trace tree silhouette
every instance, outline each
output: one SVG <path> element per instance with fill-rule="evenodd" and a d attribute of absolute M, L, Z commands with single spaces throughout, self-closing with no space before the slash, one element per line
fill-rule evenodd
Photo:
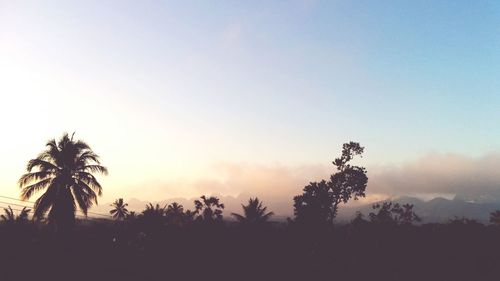
<path fill-rule="evenodd" d="M 498 226 L 500 226 L 500 210 L 493 211 L 495 212 L 490 213 L 490 217 L 489 220 L 491 224 Z"/>
<path fill-rule="evenodd" d="M 454 226 L 478 226 L 482 224 L 475 219 L 472 219 L 464 217 L 460 217 L 456 216 L 453 218 L 449 219 L 448 224 Z"/>
<path fill-rule="evenodd" d="M 127 220 L 134 221 L 136 218 L 137 220 L 137 215 L 135 211 L 130 211 L 128 215 L 126 217 Z"/>
<path fill-rule="evenodd" d="M 266 212 L 268 207 L 263 207 L 262 202 L 260 202 L 258 198 L 254 199 L 250 198 L 247 205 L 242 205 L 243 211 L 243 215 L 235 213 L 230 214 L 239 222 L 245 224 L 259 224 L 268 222 L 269 218 L 275 213 L 271 212 Z"/>
<path fill-rule="evenodd" d="M 367 223 L 367 221 L 364 217 L 363 213 L 359 211 L 356 211 L 354 218 L 351 220 L 351 224 L 354 225 L 359 225 Z"/>
<path fill-rule="evenodd" d="M 153 217 L 160 218 L 164 216 L 165 212 L 165 208 L 160 207 L 160 205 L 158 204 L 154 205 L 151 203 L 149 203 L 143 211 L 142 214 L 142 216 L 147 217 Z"/>
<path fill-rule="evenodd" d="M 166 216 L 167 223 L 177 225 L 182 225 L 192 220 L 191 212 L 185 212 L 183 206 L 177 203 L 178 202 L 173 202 L 167 206 L 165 213 L 165 218 Z"/>
<path fill-rule="evenodd" d="M 166 213 L 173 215 L 180 215 L 184 213 L 184 211 L 183 206 L 177 203 L 178 202 L 173 202 L 173 203 L 168 205 L 166 211 Z"/>
<path fill-rule="evenodd" d="M 414 222 L 420 222 L 421 218 L 413 211 L 413 204 L 407 204 L 401 205 L 398 203 L 384 202 L 381 204 L 377 203 L 372 206 L 373 209 L 379 211 L 376 213 L 372 212 L 368 215 L 371 222 L 378 223 L 408 225 Z"/>
<path fill-rule="evenodd" d="M 34 217 L 41 218 L 47 211 L 49 222 L 55 225 L 58 229 L 71 227 L 74 223 L 75 219 L 76 205 L 86 215 L 88 210 L 93 204 L 97 204 L 97 197 L 102 194 L 102 188 L 93 174 L 98 173 L 107 175 L 107 169 L 100 165 L 99 157 L 90 149 L 89 145 L 80 140 L 75 140 L 66 133 L 57 142 L 53 139 L 46 143 L 47 149 L 28 162 L 27 169 L 28 173 L 24 174 L 19 181 L 21 189 L 21 198 L 26 201 L 38 191 L 46 190 L 35 202 L 34 209 Z"/>
<path fill-rule="evenodd" d="M 146 225 L 153 227 L 158 227 L 164 224 L 165 220 L 165 208 L 161 208 L 159 204 L 154 205 L 150 202 L 142 212 L 140 218 Z"/>
<path fill-rule="evenodd" d="M 341 203 L 346 203 L 352 198 L 357 199 L 365 196 L 365 191 L 368 179 L 366 175 L 366 169 L 362 167 L 350 165 L 350 161 L 357 155 L 362 155 L 365 149 L 355 142 L 352 142 L 343 144 L 342 156 L 332 161 L 338 171 L 331 175 L 329 181 L 312 182 L 303 189 L 303 194 L 294 197 L 294 213 L 296 222 L 300 222 L 314 224 L 319 224 L 332 223 L 337 214 L 338 208 Z"/>
<path fill-rule="evenodd" d="M 4 208 L 4 210 L 5 214 L 0 216 L 4 222 L 11 222 L 9 223 L 15 222 L 15 215 L 11 206 L 8 206 L 8 208 Z"/>
<path fill-rule="evenodd" d="M 222 222 L 222 217 L 223 219 L 222 213 L 224 208 L 224 204 L 220 203 L 218 198 L 213 196 L 207 197 L 204 195 L 200 197 L 201 200 L 194 200 L 195 208 L 194 215 L 196 216 L 195 220 L 199 222 L 209 223 Z"/>
<path fill-rule="evenodd" d="M 28 217 L 31 210 L 32 209 L 27 209 L 27 207 L 23 207 L 18 216 L 15 215 L 13 209 L 9 205 L 8 208 L 4 208 L 4 210 L 5 214 L 0 216 L 3 221 L 7 223 L 23 223 L 28 221 Z"/>
<path fill-rule="evenodd" d="M 111 206 L 114 207 L 111 211 L 110 209 L 110 213 L 114 219 L 122 220 L 127 216 L 129 215 L 129 212 L 127 208 L 128 204 L 124 202 L 122 198 L 120 198 L 116 200 L 115 201 Z"/>

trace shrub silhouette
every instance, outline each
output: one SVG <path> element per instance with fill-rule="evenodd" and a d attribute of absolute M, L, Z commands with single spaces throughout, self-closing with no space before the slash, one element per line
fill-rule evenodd
<path fill-rule="evenodd" d="M 500 210 L 497 210 L 491 213 L 490 212 L 490 217 L 489 219 L 490 223 L 496 226 L 500 226 Z"/>
<path fill-rule="evenodd" d="M 363 213 L 359 211 L 356 211 L 354 218 L 351 220 L 351 224 L 353 225 L 357 225 L 364 224 L 368 222 L 364 217 L 365 217 Z"/>
<path fill-rule="evenodd" d="M 478 226 L 482 225 L 481 223 L 474 219 L 467 218 L 465 217 L 461 217 L 455 216 L 454 218 L 450 219 L 449 219 L 448 223 L 449 225 L 460 226 Z"/>
<path fill-rule="evenodd" d="M 1 215 L 0 217 L 4 222 L 9 224 L 20 223 L 25 223 L 29 221 L 29 214 L 31 211 L 31 209 L 27 209 L 27 207 L 23 207 L 20 211 L 19 215 L 15 216 L 14 211 L 11 207 L 12 206 L 8 206 L 8 208 L 4 208 L 4 210 L 5 214 Z"/>
<path fill-rule="evenodd" d="M 127 215 L 125 219 L 129 221 L 133 221 L 137 219 L 138 216 L 135 211 L 130 211 L 128 215 Z"/>
<path fill-rule="evenodd" d="M 400 205 L 399 203 L 387 202 L 383 202 L 382 204 L 378 203 L 373 205 L 372 207 L 374 210 L 378 210 L 376 213 L 372 212 L 368 215 L 371 222 L 376 223 L 395 224 L 406 225 L 412 224 L 415 222 L 420 222 L 421 218 L 413 211 L 413 204 L 408 204 Z"/>
<path fill-rule="evenodd" d="M 41 218 L 47 211 L 49 223 L 54 224 L 57 229 L 66 229 L 72 226 L 75 221 L 76 205 L 86 215 L 88 210 L 93 204 L 97 204 L 97 197 L 102 194 L 102 188 L 93 173 L 107 174 L 107 169 L 100 165 L 99 158 L 90 148 L 88 144 L 80 140 L 76 141 L 65 133 L 57 142 L 53 139 L 46 144 L 47 149 L 28 162 L 27 169 L 28 173 L 24 174 L 18 181 L 21 188 L 21 199 L 26 200 L 32 197 L 38 191 L 46 190 L 34 203 L 34 217 Z"/>

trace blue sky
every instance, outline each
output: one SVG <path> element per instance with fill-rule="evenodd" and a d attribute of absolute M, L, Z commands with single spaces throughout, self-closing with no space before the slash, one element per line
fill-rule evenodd
<path fill-rule="evenodd" d="M 10 192 L 26 161 L 42 149 L 45 141 L 66 131 L 74 131 L 92 145 L 112 171 L 108 184 L 113 195 L 119 194 L 118 185 L 136 186 L 163 181 L 184 182 L 206 177 L 224 178 L 213 173 L 213 165 L 220 163 L 242 163 L 260 165 L 327 165 L 337 154 L 342 143 L 351 140 L 359 141 L 368 148 L 364 162 L 367 166 L 401 164 L 417 160 L 431 153 L 452 153 L 474 158 L 500 150 L 500 5 L 498 1 L 135 1 L 70 1 L 24 2 L 0 1 L 0 116 L 5 122 L 2 152 L 11 164 L 0 167 L 7 173 L 0 181 Z M 178 195 L 195 194 L 192 190 Z"/>

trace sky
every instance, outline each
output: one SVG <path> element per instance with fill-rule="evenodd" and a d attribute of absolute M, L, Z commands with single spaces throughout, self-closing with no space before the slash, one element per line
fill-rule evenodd
<path fill-rule="evenodd" d="M 152 200 L 176 197 L 194 197 L 202 194 L 292 196 L 299 193 L 304 184 L 327 177 L 333 170 L 331 162 L 340 152 L 342 142 L 357 141 L 366 147 L 365 156 L 356 163 L 367 167 L 370 179 L 367 195 L 413 193 L 453 193 L 458 190 L 500 189 L 498 172 L 487 172 L 486 184 L 481 166 L 500 167 L 500 3 L 496 1 L 39 1 L 0 1 L 0 115 L 2 136 L 0 140 L 0 195 L 18 196 L 17 178 L 24 173 L 27 161 L 42 151 L 47 140 L 69 132 L 89 143 L 110 171 L 109 176 L 100 178 L 104 186 L 104 203 L 119 197 Z M 414 184 L 416 175 L 437 180 Z M 472 180 L 464 186 L 455 184 L 463 175 Z M 433 169 L 417 169 L 431 162 Z"/>

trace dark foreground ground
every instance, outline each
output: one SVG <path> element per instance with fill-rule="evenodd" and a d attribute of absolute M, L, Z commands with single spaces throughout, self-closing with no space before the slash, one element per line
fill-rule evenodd
<path fill-rule="evenodd" d="M 259 228 L 249 228 L 232 225 L 218 226 L 161 227 L 139 230 L 130 225 L 101 222 L 75 228 L 69 235 L 56 235 L 48 229 L 34 226 L 0 226 L 0 280 L 146 280 L 332 280 L 438 280 L 442 281 L 469 280 L 500 280 L 500 228 L 477 225 L 384 226 L 369 224 L 339 226 L 326 229 L 317 229 L 282 225 Z"/>

